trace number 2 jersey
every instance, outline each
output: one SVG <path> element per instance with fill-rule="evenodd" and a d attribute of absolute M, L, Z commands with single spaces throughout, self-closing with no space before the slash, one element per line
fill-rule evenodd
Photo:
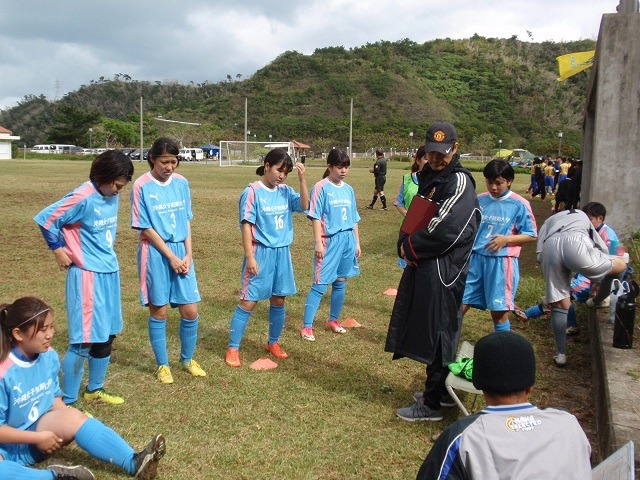
<path fill-rule="evenodd" d="M 65 252 L 74 264 L 84 270 L 102 273 L 109 273 L 118 271 L 119 267 L 114 248 L 116 238 L 119 195 L 109 196 L 103 196 L 93 182 L 87 181 L 79 187 L 65 196 L 57 202 L 45 208 L 34 217 L 35 222 L 50 234 L 57 237 Z"/>
<path fill-rule="evenodd" d="M 243 190 L 239 200 L 239 217 L 240 225 L 244 222 L 251 223 L 252 240 L 266 247 L 275 248 L 291 245 L 293 239 L 293 230 L 292 211 L 303 212 L 300 203 L 300 195 L 293 190 L 290 186 L 282 184 L 270 189 L 260 181 L 254 181 Z"/>
<path fill-rule="evenodd" d="M 308 214 L 309 218 L 321 221 L 322 236 L 328 237 L 342 231 L 353 230 L 355 225 L 361 220 L 356 208 L 355 194 L 352 187 L 345 182 L 341 182 L 340 185 L 336 185 L 330 181 L 328 177 L 314 184 L 310 194 L 310 204 Z"/>
<path fill-rule="evenodd" d="M 514 235 L 521 234 L 537 237 L 537 227 L 535 218 L 528 201 L 521 196 L 508 190 L 501 197 L 495 198 L 487 192 L 478 195 L 478 201 L 482 214 L 482 218 L 473 247 L 473 253 L 488 256 L 507 257 L 519 257 L 521 246 L 517 245 L 508 245 L 495 252 L 489 251 L 486 247 L 494 235 Z"/>
<path fill-rule="evenodd" d="M 7 425 L 20 430 L 28 430 L 41 416 L 52 408 L 55 398 L 62 395 L 59 384 L 58 375 L 60 364 L 56 350 L 51 349 L 40 354 L 34 359 L 27 359 L 14 349 L 0 365 L 0 426 Z M 5 444 L 0 443 L 0 448 Z"/>

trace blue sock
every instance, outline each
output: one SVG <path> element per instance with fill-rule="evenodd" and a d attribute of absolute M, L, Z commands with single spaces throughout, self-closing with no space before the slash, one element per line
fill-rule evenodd
<path fill-rule="evenodd" d="M 271 304 L 269 311 L 269 338 L 268 343 L 271 345 L 278 341 L 283 329 L 285 322 L 286 317 L 285 312 L 285 305 L 279 306 Z"/>
<path fill-rule="evenodd" d="M 198 335 L 199 315 L 195 319 L 191 320 L 181 318 L 180 322 L 179 333 L 181 344 L 181 362 L 188 362 L 193 358 L 196 347 Z"/>
<path fill-rule="evenodd" d="M 494 323 L 494 330 L 495 332 L 499 332 L 510 331 L 510 322 L 508 319 L 506 322 L 500 323 Z"/>
<path fill-rule="evenodd" d="M 542 304 L 538 304 L 533 306 L 526 309 L 525 312 L 528 318 L 529 319 L 533 319 L 541 316 L 545 313 L 543 309 Z"/>
<path fill-rule="evenodd" d="M 82 344 L 71 344 L 68 348 L 62 363 L 62 375 L 63 383 L 62 388 L 63 396 L 63 400 L 66 405 L 77 401 L 80 388 L 84 373 L 84 365 L 85 361 L 89 356 L 89 347 L 83 347 Z"/>
<path fill-rule="evenodd" d="M 228 347 L 238 349 L 242 340 L 245 331 L 252 312 L 244 310 L 240 305 L 238 305 L 232 317 L 230 324 L 229 343 Z"/>
<path fill-rule="evenodd" d="M 568 311 L 567 320 L 567 326 L 578 327 L 578 325 L 574 307 L 572 303 Z"/>
<path fill-rule="evenodd" d="M 103 388 L 104 383 L 107 371 L 110 361 L 110 356 L 102 358 L 97 358 L 89 356 L 89 368 L 87 390 L 91 392 Z"/>
<path fill-rule="evenodd" d="M 152 349 L 154 353 L 157 365 L 159 366 L 164 365 L 169 366 L 166 337 L 166 320 L 158 320 L 150 316 L 148 323 L 149 336 Z"/>
<path fill-rule="evenodd" d="M 303 320 L 303 327 L 312 327 L 318 309 L 321 301 L 328 287 L 326 284 L 312 284 L 311 288 L 307 296 L 305 304 Z"/>
<path fill-rule="evenodd" d="M 346 281 L 341 281 L 337 280 L 332 283 L 332 288 L 330 300 L 330 311 L 329 320 L 331 321 L 339 319 L 344 304 L 346 287 Z"/>
<path fill-rule="evenodd" d="M 113 430 L 94 418 L 88 418 L 76 432 L 75 439 L 78 446 L 95 458 L 120 467 L 130 474 L 134 473 L 134 464 L 133 460 L 135 452 L 129 444 Z"/>
<path fill-rule="evenodd" d="M 26 467 L 12 461 L 4 460 L 0 462 L 0 478 L 4 479 L 21 480 L 51 480 L 55 478 L 53 472 L 45 469 L 43 470 Z"/>

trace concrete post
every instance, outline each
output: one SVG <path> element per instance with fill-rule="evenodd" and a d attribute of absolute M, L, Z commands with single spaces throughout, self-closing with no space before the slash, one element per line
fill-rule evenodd
<path fill-rule="evenodd" d="M 640 230 L 640 141 L 640 41 L 640 13 L 617 13 L 603 15 L 597 43 L 597 47 L 586 105 L 583 128 L 582 158 L 583 162 L 581 205 L 591 201 L 598 201 L 607 207 L 607 222 L 624 238 Z"/>

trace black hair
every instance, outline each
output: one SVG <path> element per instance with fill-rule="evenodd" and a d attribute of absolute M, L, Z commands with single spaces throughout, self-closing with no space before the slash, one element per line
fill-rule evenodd
<path fill-rule="evenodd" d="M 350 167 L 350 159 L 348 155 L 342 151 L 338 149 L 332 149 L 329 153 L 327 157 L 327 162 L 328 166 L 337 167 Z"/>
<path fill-rule="evenodd" d="M 293 162 L 290 156 L 286 151 L 282 149 L 277 148 L 268 152 L 264 159 L 264 164 L 256 169 L 256 175 L 262 176 L 265 172 L 265 165 L 269 164 L 270 168 L 281 163 L 283 163 L 282 167 L 285 169 L 287 174 L 293 170 Z"/>
<path fill-rule="evenodd" d="M 111 183 L 119 178 L 124 177 L 127 181 L 131 181 L 134 171 L 134 167 L 131 159 L 120 150 L 107 150 L 95 158 L 91 166 L 89 177 L 91 181 L 98 185 Z"/>
<path fill-rule="evenodd" d="M 416 172 L 420 169 L 420 165 L 417 163 L 420 159 L 426 155 L 426 150 L 424 145 L 421 145 L 417 150 L 416 152 L 414 161 L 411 166 L 411 172 Z"/>
<path fill-rule="evenodd" d="M 590 202 L 583 206 L 582 211 L 588 215 L 595 217 L 603 216 L 603 221 L 606 217 L 606 208 L 603 204 L 596 202 Z"/>
<path fill-rule="evenodd" d="M 494 159 L 487 163 L 483 170 L 483 174 L 486 179 L 492 181 L 499 177 L 501 177 L 508 181 L 512 181 L 515 177 L 515 173 L 513 168 L 507 161 L 498 159 Z"/>
<path fill-rule="evenodd" d="M 12 347 L 12 343 L 14 339 L 12 330 L 17 328 L 22 332 L 26 332 L 31 326 L 35 326 L 32 336 L 42 327 L 48 315 L 51 311 L 51 307 L 43 301 L 35 297 L 23 297 L 10 304 L 0 304 L 0 362 L 5 360 Z"/>
<path fill-rule="evenodd" d="M 147 161 L 150 166 L 151 171 L 154 167 L 154 163 L 151 158 L 155 159 L 160 156 L 166 153 L 167 154 L 176 156 L 179 166 L 180 160 L 178 156 L 180 149 L 178 145 L 175 141 L 170 138 L 166 137 L 161 137 L 154 142 L 151 148 L 148 153 Z"/>
<path fill-rule="evenodd" d="M 375 153 L 377 157 L 381 157 L 385 155 L 384 154 L 381 148 L 377 148 L 375 151 Z"/>

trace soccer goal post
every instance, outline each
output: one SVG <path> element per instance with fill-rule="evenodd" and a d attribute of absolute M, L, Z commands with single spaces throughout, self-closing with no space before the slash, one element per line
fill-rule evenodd
<path fill-rule="evenodd" d="M 218 161 L 220 166 L 224 166 L 241 165 L 245 164 L 250 165 L 261 164 L 266 154 L 271 150 L 275 148 L 280 148 L 286 151 L 291 155 L 293 154 L 293 148 L 291 142 L 277 142 L 233 141 L 221 140 L 219 144 L 220 148 Z"/>

